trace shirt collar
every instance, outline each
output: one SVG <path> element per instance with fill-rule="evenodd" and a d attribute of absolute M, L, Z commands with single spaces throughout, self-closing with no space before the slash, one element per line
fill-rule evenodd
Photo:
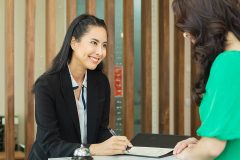
<path fill-rule="evenodd" d="M 72 84 L 72 88 L 77 88 L 80 86 L 78 84 L 73 77 L 71 72 L 69 68 L 70 67 L 68 67 L 71 79 Z M 84 79 L 82 85 L 83 87 L 87 88 L 87 70 L 84 76 Z"/>
<path fill-rule="evenodd" d="M 83 87 L 87 88 L 87 70 L 85 73 L 84 79 L 82 85 Z"/>

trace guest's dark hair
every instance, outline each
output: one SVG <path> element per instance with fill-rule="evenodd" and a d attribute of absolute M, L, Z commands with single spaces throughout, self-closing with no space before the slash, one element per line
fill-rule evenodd
<path fill-rule="evenodd" d="M 223 52 L 226 46 L 226 37 L 228 32 L 232 32 L 236 36 L 239 41 L 240 39 L 240 0 L 173 0 L 172 7 L 176 18 L 177 26 L 181 31 L 185 32 L 189 32 L 193 37 L 195 41 L 193 45 L 193 56 L 196 61 L 199 62 L 200 67 L 200 71 L 198 75 L 198 79 L 193 89 L 193 97 L 197 104 L 199 105 L 202 99 L 202 96 L 205 92 L 205 88 L 209 75 L 211 66 L 216 57 L 222 52 Z"/>

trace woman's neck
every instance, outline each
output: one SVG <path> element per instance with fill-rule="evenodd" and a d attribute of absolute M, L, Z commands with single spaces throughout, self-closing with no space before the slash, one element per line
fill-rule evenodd
<path fill-rule="evenodd" d="M 239 50 L 240 52 L 240 42 L 232 32 L 228 32 L 227 36 L 227 40 L 225 50 Z"/>
<path fill-rule="evenodd" d="M 72 58 L 72 59 L 69 65 L 68 65 L 72 75 L 75 81 L 80 85 L 81 85 L 84 79 L 85 73 L 86 73 L 86 69 L 81 66 L 77 60 L 73 57 Z"/>

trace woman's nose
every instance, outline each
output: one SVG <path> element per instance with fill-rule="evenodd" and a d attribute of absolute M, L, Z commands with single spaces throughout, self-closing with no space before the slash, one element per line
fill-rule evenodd
<path fill-rule="evenodd" d="M 100 44 L 97 48 L 96 52 L 98 55 L 102 55 L 103 53 L 103 48 Z"/>

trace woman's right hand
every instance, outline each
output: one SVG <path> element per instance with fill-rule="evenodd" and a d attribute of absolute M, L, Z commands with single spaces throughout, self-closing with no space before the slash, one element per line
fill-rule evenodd
<path fill-rule="evenodd" d="M 94 144 L 90 145 L 89 150 L 90 148 L 90 153 L 93 155 L 109 155 L 124 154 L 124 151 L 125 153 L 127 147 L 131 147 L 133 146 L 128 139 L 124 136 L 112 136 L 112 137 L 103 142 L 98 144 Z"/>
<path fill-rule="evenodd" d="M 198 140 L 196 138 L 192 137 L 190 138 L 189 138 L 185 140 L 178 142 L 176 146 L 174 147 L 173 154 L 175 155 L 181 153 L 185 148 L 190 147 L 198 142 Z"/>

